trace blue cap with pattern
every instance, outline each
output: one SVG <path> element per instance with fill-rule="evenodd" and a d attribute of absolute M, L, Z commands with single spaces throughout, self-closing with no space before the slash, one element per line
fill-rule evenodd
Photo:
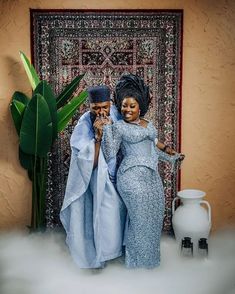
<path fill-rule="evenodd" d="M 96 86 L 88 88 L 88 94 L 90 103 L 96 103 L 110 101 L 110 90 L 107 86 L 101 85 L 103 86 Z"/>

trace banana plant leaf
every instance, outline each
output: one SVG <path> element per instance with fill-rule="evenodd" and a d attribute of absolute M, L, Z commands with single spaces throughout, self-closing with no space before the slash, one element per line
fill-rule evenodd
<path fill-rule="evenodd" d="M 23 152 L 36 156 L 41 157 L 46 157 L 48 152 L 50 149 L 52 142 L 52 122 L 49 108 L 47 103 L 43 96 L 39 94 L 35 94 L 30 101 L 26 107 L 21 126 L 20 133 L 20 147 Z"/>
<path fill-rule="evenodd" d="M 45 81 L 41 81 L 37 86 L 34 91 L 34 95 L 37 94 L 38 94 L 42 95 L 45 99 L 47 103 L 49 108 L 52 121 L 52 131 L 53 135 L 52 140 L 54 141 L 57 137 L 57 113 L 56 98 L 49 84 Z"/>
<path fill-rule="evenodd" d="M 32 172 L 33 171 L 34 163 L 34 156 L 23 152 L 19 146 L 19 160 L 22 167 L 27 170 Z"/>
<path fill-rule="evenodd" d="M 32 88 L 34 90 L 38 84 L 39 84 L 40 80 L 37 74 L 35 69 L 32 64 L 31 64 L 29 60 L 24 53 L 20 51 L 20 57 L 22 61 L 23 65 L 27 75 Z"/>
<path fill-rule="evenodd" d="M 23 93 L 18 91 L 17 91 L 13 94 L 12 99 L 13 100 L 14 100 L 18 101 L 22 103 L 26 106 L 30 100 L 30 98 Z"/>
<path fill-rule="evenodd" d="M 23 116 L 26 106 L 22 102 L 15 100 L 13 100 L 10 105 L 10 109 L 12 117 L 16 130 L 18 134 L 19 135 L 20 135 L 20 131 L 22 123 Z"/>
<path fill-rule="evenodd" d="M 65 88 L 57 98 L 56 97 L 57 109 L 58 109 L 65 105 L 68 99 L 71 98 L 71 97 L 73 93 L 76 89 L 84 75 L 84 74 L 77 77 L 75 77 L 71 83 L 65 87 Z"/>
<path fill-rule="evenodd" d="M 84 103 L 88 95 L 87 91 L 83 91 L 80 95 L 75 97 L 58 112 L 58 132 L 60 132 L 64 130 L 68 124 L 70 120 L 75 113 L 78 107 L 83 103 Z"/>

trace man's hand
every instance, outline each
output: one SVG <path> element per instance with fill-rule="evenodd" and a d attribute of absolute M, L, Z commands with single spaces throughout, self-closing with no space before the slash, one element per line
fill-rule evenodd
<path fill-rule="evenodd" d="M 103 125 L 104 125 L 103 121 L 99 118 L 97 117 L 94 123 L 93 124 L 94 129 L 95 133 L 95 138 L 97 141 L 101 141 L 103 132 Z"/>

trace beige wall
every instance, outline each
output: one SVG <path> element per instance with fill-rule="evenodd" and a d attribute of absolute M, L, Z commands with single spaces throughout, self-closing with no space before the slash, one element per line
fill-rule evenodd
<path fill-rule="evenodd" d="M 26 173 L 20 166 L 18 160 L 18 142 L 16 133 L 11 120 L 8 108 L 12 93 L 17 90 L 30 94 L 30 88 L 25 74 L 19 59 L 18 51 L 21 50 L 30 56 L 29 8 L 110 9 L 132 8 L 177 9 L 184 9 L 184 32 L 182 124 L 182 151 L 187 155 L 182 170 L 182 188 L 195 188 L 204 190 L 207 194 L 206 198 L 211 203 L 213 215 L 213 228 L 218 229 L 226 225 L 235 224 L 235 158 L 234 154 L 235 148 L 234 118 L 235 100 L 235 8 L 235 1 L 191 0 L 167 0 L 163 1 L 155 0 L 114 0 L 110 1 L 94 0 L 85 1 L 69 0 L 65 1 L 57 0 L 46 1 L 6 0 L 0 0 L 0 133 L 0 229 L 24 228 L 30 222 L 31 188 Z"/>

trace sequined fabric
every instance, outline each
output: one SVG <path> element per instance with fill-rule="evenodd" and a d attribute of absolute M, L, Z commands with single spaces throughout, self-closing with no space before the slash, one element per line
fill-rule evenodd
<path fill-rule="evenodd" d="M 108 160 L 116 155 L 120 148 L 123 155 L 123 159 L 117 173 L 117 189 L 127 208 L 128 214 L 128 222 L 125 239 L 125 262 L 127 267 L 133 268 L 138 267 L 152 268 L 160 265 L 160 240 L 163 223 L 164 213 L 164 195 L 162 182 L 157 169 L 158 160 L 171 161 L 173 164 L 180 155 L 170 156 L 155 147 L 155 140 L 157 136 L 157 132 L 151 121 L 146 128 L 140 126 L 120 121 L 112 125 L 105 126 L 102 141 L 102 147 L 106 160 Z"/>

